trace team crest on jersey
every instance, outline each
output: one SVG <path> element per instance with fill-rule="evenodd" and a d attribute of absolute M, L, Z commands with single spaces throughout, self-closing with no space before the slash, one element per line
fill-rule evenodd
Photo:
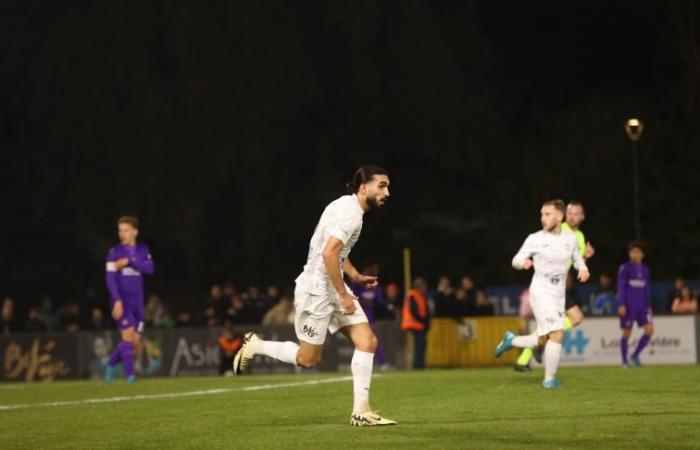
<path fill-rule="evenodd" d="M 304 325 L 303 328 L 303 333 L 312 338 L 316 336 L 317 334 L 316 330 L 312 327 L 307 325 Z"/>

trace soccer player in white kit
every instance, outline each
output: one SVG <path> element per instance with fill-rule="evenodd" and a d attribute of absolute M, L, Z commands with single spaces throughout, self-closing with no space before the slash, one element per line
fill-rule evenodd
<path fill-rule="evenodd" d="M 565 214 L 566 204 L 561 200 L 553 200 L 543 203 L 541 210 L 541 221 L 543 229 L 528 236 L 521 248 L 512 260 L 513 267 L 518 270 L 527 270 L 534 267 L 534 273 L 530 288 L 530 301 L 537 324 L 537 335 L 516 336 L 510 331 L 506 332 L 503 341 L 497 346 L 495 356 L 500 357 L 502 353 L 514 347 L 527 348 L 535 347 L 539 341 L 548 338 L 544 352 L 545 375 L 542 385 L 548 389 L 555 389 L 562 386 L 555 377 L 561 353 L 565 315 L 565 283 L 571 260 L 578 271 L 578 278 L 582 283 L 589 279 L 588 269 L 578 248 L 577 239 L 573 233 L 563 230 L 561 226 Z"/>
<path fill-rule="evenodd" d="M 307 368 L 314 367 L 320 360 L 327 332 L 334 333 L 339 330 L 351 341 L 355 348 L 351 363 L 353 381 L 354 403 L 350 423 L 355 426 L 393 425 L 397 422 L 382 417 L 372 410 L 369 403 L 369 391 L 377 340 L 357 299 L 344 281 L 344 274 L 354 281 L 369 287 L 377 286 L 377 277 L 362 275 L 349 260 L 349 253 L 360 237 L 364 212 L 382 207 L 389 195 L 389 178 L 386 171 L 376 166 L 366 165 L 357 170 L 351 183 L 347 185 L 348 193 L 332 202 L 326 207 L 312 236 L 307 262 L 302 273 L 297 277 L 294 296 L 295 314 L 295 329 L 299 344 L 289 341 L 285 342 L 265 341 L 252 332 L 244 335 L 244 342 L 233 363 L 234 373 L 238 375 L 246 371 L 255 355 L 265 355 L 287 363 Z"/>

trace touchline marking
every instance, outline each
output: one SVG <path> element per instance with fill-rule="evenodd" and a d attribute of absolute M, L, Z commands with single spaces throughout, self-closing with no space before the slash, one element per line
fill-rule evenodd
<path fill-rule="evenodd" d="M 146 400 L 215 395 L 233 392 L 241 392 L 293 387 L 341 382 L 352 380 L 352 376 L 344 376 L 344 377 L 305 381 L 274 384 L 268 384 L 242 387 L 238 388 L 223 388 L 182 392 L 178 393 L 147 394 L 141 395 L 115 397 L 65 401 L 9 405 L 0 405 L 0 411 L 4 411 L 40 407 L 55 407 L 77 405 L 120 402 L 136 400 Z"/>

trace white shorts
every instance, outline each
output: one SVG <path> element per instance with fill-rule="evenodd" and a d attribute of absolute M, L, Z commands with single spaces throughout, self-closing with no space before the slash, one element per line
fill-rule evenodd
<path fill-rule="evenodd" d="M 298 340 L 316 345 L 323 345 L 328 331 L 333 334 L 338 330 L 350 325 L 369 322 L 359 302 L 355 300 L 355 312 L 351 315 L 345 315 L 334 290 L 323 295 L 310 294 L 303 289 L 296 287 L 294 296 L 295 318 L 295 329 Z"/>
<path fill-rule="evenodd" d="M 543 336 L 558 330 L 563 330 L 565 317 L 565 295 L 554 295 L 550 289 L 545 289 L 535 286 L 531 286 L 530 291 L 530 302 L 537 325 L 536 332 L 538 336 Z"/>

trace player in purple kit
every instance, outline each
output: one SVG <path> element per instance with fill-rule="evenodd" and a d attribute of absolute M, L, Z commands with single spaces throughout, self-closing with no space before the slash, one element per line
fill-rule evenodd
<path fill-rule="evenodd" d="M 110 249 L 106 258 L 106 281 L 110 297 L 111 312 L 121 334 L 121 341 L 110 357 L 106 370 L 105 378 L 107 382 L 111 382 L 113 378 L 113 367 L 122 361 L 128 383 L 136 382 L 134 371 L 134 355 L 140 351 L 140 336 L 143 331 L 144 321 L 143 281 L 142 274 L 154 274 L 154 264 L 147 246 L 136 242 L 139 226 L 138 218 L 130 216 L 123 216 L 118 219 L 118 233 L 121 244 Z"/>
<path fill-rule="evenodd" d="M 644 254 L 641 244 L 632 241 L 628 246 L 630 260 L 620 266 L 618 274 L 618 286 L 619 306 L 618 311 L 622 332 L 620 344 L 623 368 L 628 368 L 628 342 L 635 320 L 639 327 L 644 327 L 644 334 L 640 339 L 631 358 L 632 363 L 636 366 L 641 366 L 639 356 L 650 340 L 654 332 L 651 316 L 650 271 L 647 265 L 643 264 Z"/>
<path fill-rule="evenodd" d="M 370 327 L 376 332 L 376 328 L 375 307 L 387 309 L 387 303 L 383 291 L 383 287 L 379 284 L 372 287 L 368 287 L 364 284 L 353 281 L 350 285 L 353 294 L 357 297 L 360 304 L 367 317 Z M 378 343 L 375 353 L 375 361 L 378 366 L 383 369 L 388 367 L 385 355 L 381 346 Z M 379 265 L 375 263 L 370 263 L 363 272 L 363 275 L 377 277 L 379 276 Z"/>

